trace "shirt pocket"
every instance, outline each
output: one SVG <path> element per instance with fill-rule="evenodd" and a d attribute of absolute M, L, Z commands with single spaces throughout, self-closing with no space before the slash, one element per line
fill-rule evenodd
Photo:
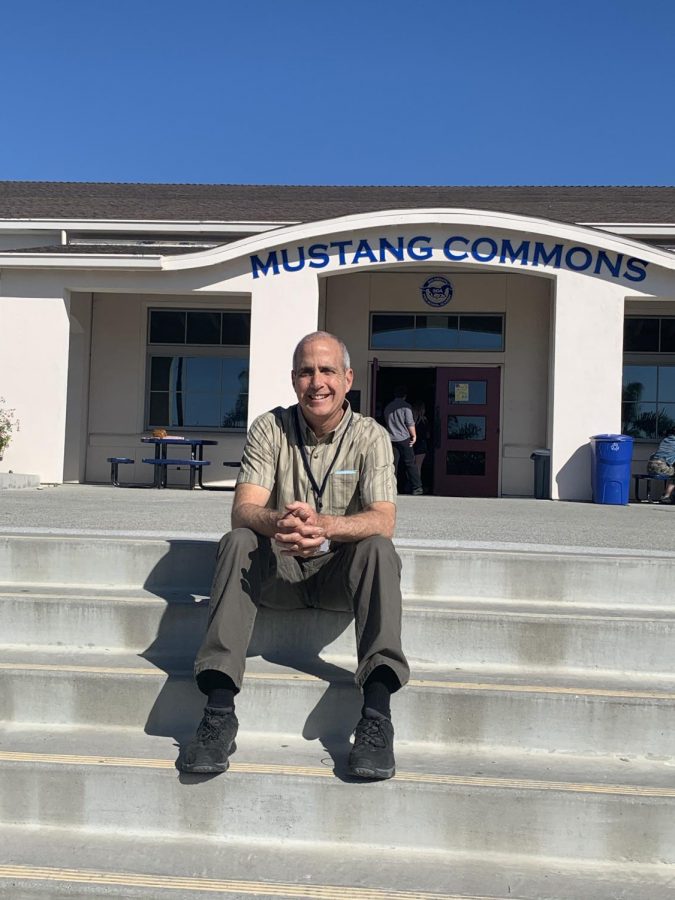
<path fill-rule="evenodd" d="M 348 509 L 351 513 L 361 508 L 359 485 L 359 473 L 357 469 L 347 468 L 341 468 L 331 473 L 330 477 L 331 505 L 335 515 L 344 515 Z"/>

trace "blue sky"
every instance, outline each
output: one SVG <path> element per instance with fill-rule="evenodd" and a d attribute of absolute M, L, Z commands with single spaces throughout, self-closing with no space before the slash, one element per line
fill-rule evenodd
<path fill-rule="evenodd" d="M 336 184 L 675 184 L 675 4 L 670 0 L 500 0 L 344 0 L 338 4 L 319 0 L 191 0 L 60 0 L 33 0 L 25 4 L 3 2 L 0 19 L 0 75 L 3 86 L 0 125 L 0 179 L 150 182 Z"/>

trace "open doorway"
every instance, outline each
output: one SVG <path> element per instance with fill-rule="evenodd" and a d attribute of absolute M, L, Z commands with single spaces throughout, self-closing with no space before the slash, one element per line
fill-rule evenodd
<path fill-rule="evenodd" d="M 382 413 L 384 408 L 394 397 L 396 388 L 405 387 L 407 394 L 407 400 L 415 410 L 422 410 L 426 421 L 419 422 L 418 429 L 420 436 L 426 434 L 426 446 L 420 469 L 424 492 L 430 494 L 434 494 L 434 440 L 433 417 L 435 405 L 436 371 L 434 367 L 418 368 L 403 366 L 389 366 L 380 364 L 377 370 L 375 389 L 375 408 L 372 414 L 383 425 Z M 399 489 L 403 489 L 403 485 L 399 483 Z"/>

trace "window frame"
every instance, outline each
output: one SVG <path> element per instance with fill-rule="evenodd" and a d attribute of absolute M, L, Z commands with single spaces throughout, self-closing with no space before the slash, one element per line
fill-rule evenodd
<path fill-rule="evenodd" d="M 654 351 L 624 350 L 622 357 L 621 422 L 623 432 L 626 424 L 623 413 L 625 401 L 623 395 L 624 374 L 626 366 L 636 366 L 660 368 L 666 367 L 675 369 L 675 351 Z M 629 319 L 642 319 L 659 320 L 659 343 L 661 339 L 662 328 L 661 321 L 665 319 L 675 320 L 675 315 L 660 315 L 656 314 L 640 315 L 631 313 L 624 316 L 624 323 Z M 657 433 L 657 437 L 633 437 L 634 442 L 644 444 L 657 444 L 662 440 L 664 435 Z M 658 376 L 657 379 L 657 394 L 654 402 L 657 411 L 666 403 L 675 403 L 675 396 L 666 398 L 660 397 L 658 391 Z"/>
<path fill-rule="evenodd" d="M 152 359 L 159 357 L 176 357 L 245 359 L 250 364 L 250 344 L 200 344 L 187 342 L 187 334 L 185 343 L 150 342 L 151 324 L 151 313 L 156 312 L 181 312 L 234 313 L 248 315 L 250 328 L 250 309 L 216 307 L 195 309 L 184 306 L 152 306 L 147 307 L 145 354 L 146 359 L 143 421 L 145 431 L 161 426 L 149 424 L 152 389 L 151 390 L 151 375 Z M 247 425 L 240 427 L 226 427 L 219 425 L 170 425 L 164 422 L 161 427 L 167 427 L 177 433 L 198 432 L 242 435 L 246 433 Z"/>
<path fill-rule="evenodd" d="M 433 353 L 463 354 L 468 353 L 498 353 L 502 354 L 506 352 L 506 315 L 505 311 L 495 312 L 453 311 L 434 312 L 402 310 L 370 310 L 369 322 L 368 346 L 370 351 L 378 352 Z M 427 319 L 455 317 L 458 319 L 458 335 L 461 334 L 461 317 L 482 318 L 498 318 L 502 321 L 501 348 L 476 348 L 468 347 L 446 348 L 410 347 L 379 347 L 373 345 L 373 316 L 408 316 L 414 319 L 414 330 L 417 331 L 416 321 L 419 316 Z"/>

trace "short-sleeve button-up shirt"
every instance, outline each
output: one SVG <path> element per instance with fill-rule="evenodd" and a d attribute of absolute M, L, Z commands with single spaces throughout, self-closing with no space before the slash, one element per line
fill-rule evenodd
<path fill-rule="evenodd" d="M 237 482 L 260 485 L 272 492 L 266 507 L 281 510 L 288 502 L 303 501 L 316 509 L 316 500 L 312 485 L 304 466 L 295 424 L 296 410 L 307 460 L 316 483 L 322 487 L 326 474 L 330 469 L 322 499 L 322 513 L 339 516 L 355 514 L 377 501 L 397 502 L 391 441 L 386 431 L 374 419 L 353 412 L 346 401 L 343 418 L 335 430 L 319 440 L 308 425 L 297 405 L 273 410 L 260 416 L 252 423 L 247 438 Z"/>

